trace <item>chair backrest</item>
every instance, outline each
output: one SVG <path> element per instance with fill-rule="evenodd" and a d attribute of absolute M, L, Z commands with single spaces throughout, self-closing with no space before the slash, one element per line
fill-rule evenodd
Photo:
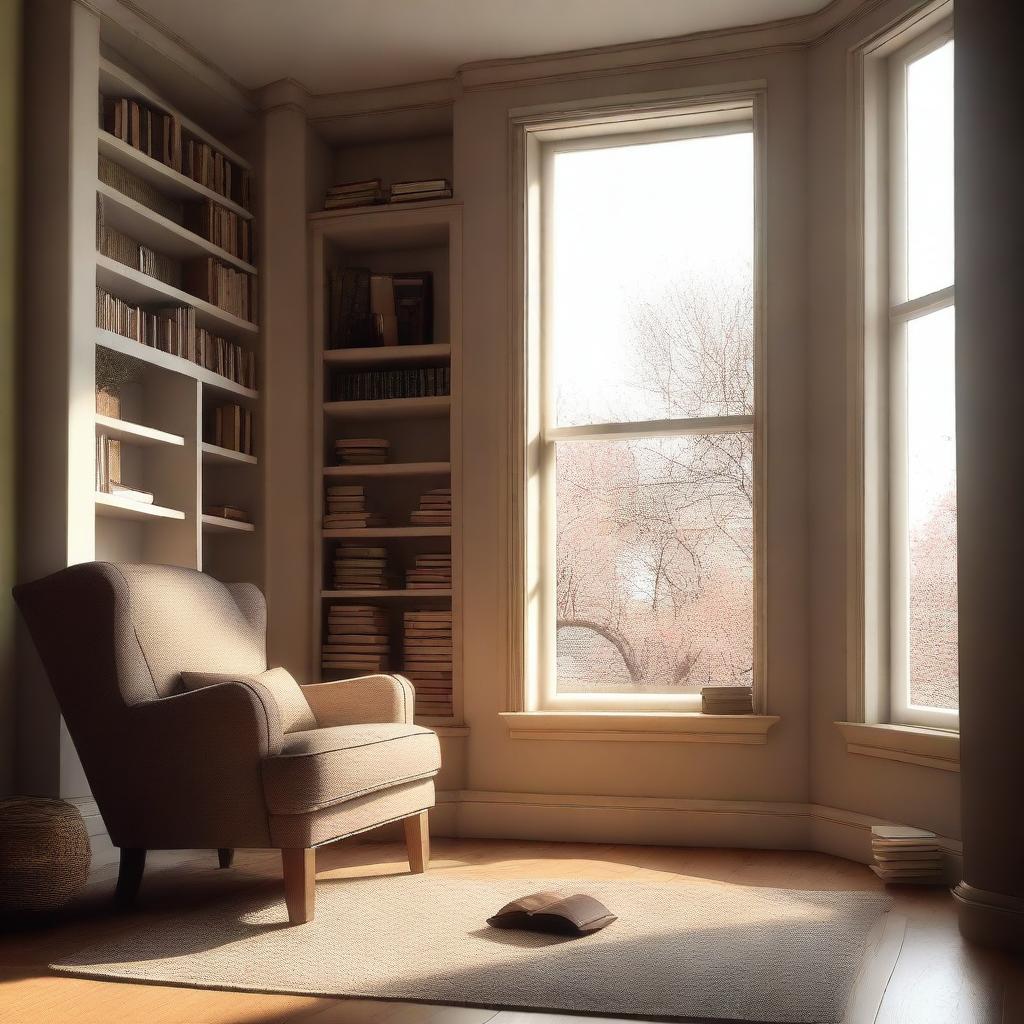
<path fill-rule="evenodd" d="M 128 706 L 164 697 L 181 689 L 181 671 L 259 673 L 265 670 L 266 609 L 262 593 L 252 584 L 225 585 L 200 572 L 182 567 L 114 562 L 93 562 L 76 565 L 14 590 L 15 598 L 26 620 L 89 778 L 91 762 L 108 758 L 110 743 Z"/>

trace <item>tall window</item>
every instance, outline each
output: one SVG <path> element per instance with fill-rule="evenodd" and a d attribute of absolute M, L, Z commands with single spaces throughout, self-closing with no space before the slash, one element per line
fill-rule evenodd
<path fill-rule="evenodd" d="M 742 111 L 698 119 L 698 125 L 628 134 L 602 129 L 543 143 L 540 160 L 541 270 L 540 370 L 537 381 L 539 588 L 544 592 L 537 624 L 541 708 L 695 708 L 704 685 L 752 686 L 755 662 L 755 141 L 749 103 Z"/>
<path fill-rule="evenodd" d="M 958 691 L 954 327 L 953 140 L 953 43 L 949 26 L 938 26 L 889 57 L 890 143 L 890 280 L 889 323 L 890 421 L 889 425 L 891 616 L 891 714 L 893 722 L 951 728 L 957 727 Z"/>

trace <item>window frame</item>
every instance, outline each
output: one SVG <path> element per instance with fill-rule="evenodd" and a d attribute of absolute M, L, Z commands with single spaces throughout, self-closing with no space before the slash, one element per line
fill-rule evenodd
<path fill-rule="evenodd" d="M 906 271 L 905 88 L 907 65 L 953 39 L 952 0 L 935 0 L 901 23 L 851 49 L 850 144 L 857 173 L 851 175 L 849 262 L 851 270 L 849 404 L 851 451 L 848 479 L 850 519 L 848 557 L 848 722 L 947 732 L 959 731 L 958 712 L 909 704 L 908 617 L 909 586 L 906 505 L 907 479 L 900 453 L 906 451 L 907 326 L 912 320 L 955 305 L 954 285 L 908 300 Z"/>
<path fill-rule="evenodd" d="M 938 50 L 953 39 L 952 20 L 945 19 L 912 38 L 888 57 L 889 180 L 890 190 L 889 236 L 889 347 L 890 418 L 889 429 L 890 539 L 890 662 L 889 719 L 894 724 L 954 730 L 959 728 L 959 714 L 955 710 L 916 705 L 910 702 L 909 647 L 909 614 L 910 586 L 909 571 L 908 478 L 904 456 L 910 445 L 905 401 L 908 387 L 908 328 L 913 321 L 945 309 L 955 308 L 955 283 L 929 293 L 908 298 L 907 256 L 909 233 L 907 209 L 906 98 L 907 73 L 911 64 Z"/>
<path fill-rule="evenodd" d="M 516 325 L 522 344 L 522 363 L 517 367 L 519 416 L 513 427 L 522 485 L 522 500 L 510 502 L 516 520 L 510 561 L 513 574 L 511 628 L 514 654 L 508 705 L 510 711 L 695 713 L 701 709 L 697 687 L 678 693 L 558 693 L 555 657 L 555 572 L 549 569 L 555 560 L 554 448 L 557 441 L 665 436 L 727 431 L 753 433 L 754 510 L 753 609 L 754 656 L 753 689 L 755 713 L 764 709 L 764 571 L 762 515 L 764 502 L 763 283 L 763 91 L 741 87 L 735 93 L 642 100 L 577 111 L 511 114 L 513 169 L 521 168 L 513 213 L 519 221 L 521 247 L 516 253 L 522 313 Z M 550 285 L 551 260 L 544 257 L 551 209 L 550 190 L 542 187 L 556 152 L 749 132 L 753 138 L 754 266 L 754 415 L 553 427 L 551 374 L 543 342 L 550 305 L 542 300 Z"/>

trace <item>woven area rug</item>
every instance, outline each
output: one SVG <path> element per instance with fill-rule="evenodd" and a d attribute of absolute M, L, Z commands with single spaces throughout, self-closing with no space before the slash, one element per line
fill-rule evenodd
<path fill-rule="evenodd" d="M 527 878 L 494 880 L 433 874 L 321 879 L 317 885 L 315 922 L 289 928 L 283 903 L 249 897 L 176 914 L 126 916 L 117 937 L 85 948 L 51 966 L 60 972 L 112 979 L 250 991 L 407 1000 L 476 1006 L 660 1018 L 827 1024 L 840 1021 L 870 935 L 877 932 L 890 903 L 885 895 L 864 892 L 792 891 L 699 882 L 670 886 L 639 882 Z M 488 928 L 484 920 L 517 895 L 542 891 L 587 892 L 605 903 L 620 919 L 596 935 L 572 939 Z"/>

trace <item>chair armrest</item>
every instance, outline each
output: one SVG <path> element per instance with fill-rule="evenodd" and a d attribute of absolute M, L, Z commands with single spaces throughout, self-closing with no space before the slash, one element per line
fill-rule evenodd
<path fill-rule="evenodd" d="M 320 727 L 370 723 L 412 723 L 414 711 L 414 691 L 410 682 L 403 676 L 394 674 L 377 674 L 357 678 L 306 685 L 301 688 Z"/>

